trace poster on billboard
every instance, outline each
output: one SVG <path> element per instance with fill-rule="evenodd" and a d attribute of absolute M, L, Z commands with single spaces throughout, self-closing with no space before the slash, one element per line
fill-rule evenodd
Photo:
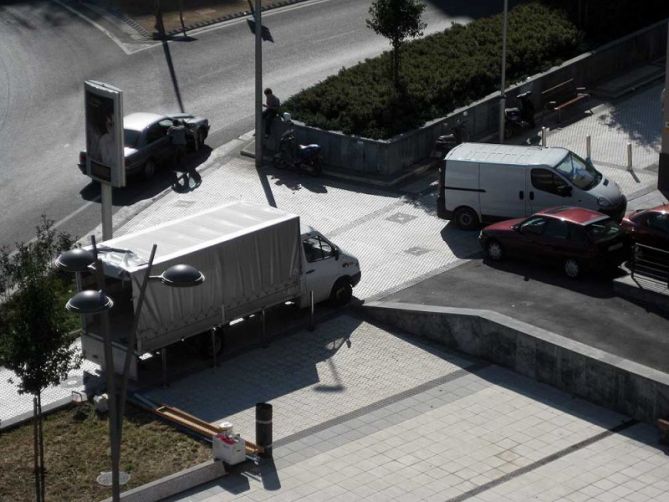
<path fill-rule="evenodd" d="M 94 81 L 85 81 L 86 154 L 86 165 L 87 173 L 91 178 L 114 187 L 125 187 L 125 174 L 123 136 L 123 117 L 122 94 L 121 90 L 108 84 Z"/>

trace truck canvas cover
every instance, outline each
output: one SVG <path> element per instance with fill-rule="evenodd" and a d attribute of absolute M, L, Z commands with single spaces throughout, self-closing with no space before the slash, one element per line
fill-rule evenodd
<path fill-rule="evenodd" d="M 157 245 L 151 276 L 157 276 L 172 265 L 184 263 L 198 268 L 205 276 L 204 284 L 195 287 L 181 288 L 169 287 L 156 280 L 150 281 L 147 287 L 144 306 L 138 323 L 137 348 L 140 353 L 153 350 L 234 319 L 238 315 L 299 296 L 301 271 L 300 226 L 299 217 L 272 207 L 240 202 L 233 202 L 141 231 L 105 241 L 98 246 L 99 255 L 104 264 L 106 276 L 132 281 L 134 312 L 136 310 L 140 288 L 150 256 L 153 243 Z"/>

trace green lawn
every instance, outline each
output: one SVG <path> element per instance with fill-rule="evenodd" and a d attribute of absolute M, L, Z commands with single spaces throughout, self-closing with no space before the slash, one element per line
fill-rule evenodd
<path fill-rule="evenodd" d="M 100 472 L 110 470 L 110 464 L 107 417 L 97 415 L 90 403 L 68 406 L 45 417 L 44 428 L 46 479 L 46 499 L 53 501 L 87 501 L 100 500 L 111 496 L 111 489 L 97 485 L 96 478 Z M 198 441 L 157 419 L 154 415 L 128 404 L 124 423 L 121 468 L 132 476 L 129 482 L 123 489 L 130 489 L 198 464 L 212 457 L 210 444 Z M 0 434 L 0 501 L 34 501 L 33 450 L 32 423 L 28 423 Z"/>

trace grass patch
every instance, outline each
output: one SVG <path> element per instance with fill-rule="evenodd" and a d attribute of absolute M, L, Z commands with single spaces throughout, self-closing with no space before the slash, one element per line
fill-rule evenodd
<path fill-rule="evenodd" d="M 99 486 L 95 480 L 100 472 L 110 470 L 109 430 L 107 415 L 99 416 L 90 403 L 71 406 L 45 416 L 44 425 L 46 482 L 46 499 L 57 501 L 85 501 L 100 500 L 111 496 L 111 488 Z M 194 439 L 159 420 L 155 416 L 128 403 L 124 422 L 121 458 L 121 469 L 131 475 L 130 482 L 122 490 L 130 489 L 198 464 L 211 458 L 211 448 L 209 444 Z M 32 423 L 27 423 L 16 428 L 0 433 L 0 501 L 34 501 L 33 448 Z"/>

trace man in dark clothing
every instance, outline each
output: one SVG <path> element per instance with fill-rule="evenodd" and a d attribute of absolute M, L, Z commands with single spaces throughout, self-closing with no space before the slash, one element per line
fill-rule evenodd
<path fill-rule="evenodd" d="M 279 98 L 275 96 L 270 88 L 266 88 L 264 91 L 266 98 L 266 104 L 262 105 L 266 108 L 262 114 L 262 118 L 265 123 L 265 137 L 268 137 L 271 131 L 271 127 L 273 120 L 278 114 L 280 106 L 280 102 Z"/>
<path fill-rule="evenodd" d="M 186 127 L 182 120 L 175 119 L 168 130 L 168 135 L 175 148 L 175 160 L 179 165 L 186 151 L 187 142 L 186 137 Z"/>

